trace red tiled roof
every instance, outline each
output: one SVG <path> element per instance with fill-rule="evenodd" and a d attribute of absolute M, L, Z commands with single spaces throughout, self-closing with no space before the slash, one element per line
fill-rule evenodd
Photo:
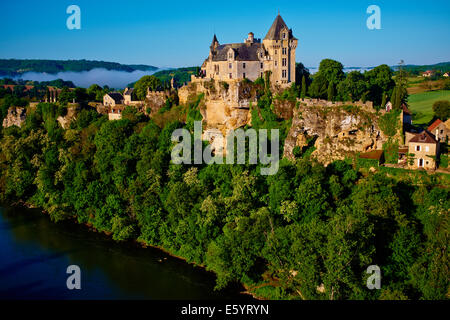
<path fill-rule="evenodd" d="M 412 115 L 411 111 L 409 110 L 406 104 L 402 104 L 402 106 L 401 106 L 404 113 L 405 114 Z"/>
<path fill-rule="evenodd" d="M 415 135 L 409 142 L 419 143 L 423 143 L 436 144 L 438 143 L 435 139 L 434 135 L 424 130 L 424 131 L 420 133 Z"/>
<path fill-rule="evenodd" d="M 432 132 L 436 127 L 442 123 L 444 123 L 439 119 L 436 120 L 428 127 L 428 131 L 431 131 Z"/>
<path fill-rule="evenodd" d="M 361 154 L 360 155 L 359 157 L 365 159 L 367 159 L 380 160 L 380 159 L 383 154 L 383 150 L 375 150 L 373 151 Z"/>

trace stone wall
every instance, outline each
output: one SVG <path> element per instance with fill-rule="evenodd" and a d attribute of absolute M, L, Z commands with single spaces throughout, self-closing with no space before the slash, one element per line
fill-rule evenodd
<path fill-rule="evenodd" d="M 310 106 L 331 107 L 339 106 L 352 105 L 360 107 L 370 112 L 376 112 L 376 111 L 373 107 L 373 102 L 369 101 L 365 102 L 359 101 L 354 102 L 350 101 L 346 102 L 342 102 L 338 101 L 334 102 L 326 100 L 318 99 L 312 99 L 304 98 L 302 99 L 298 99 L 299 102 L 309 107 Z"/>

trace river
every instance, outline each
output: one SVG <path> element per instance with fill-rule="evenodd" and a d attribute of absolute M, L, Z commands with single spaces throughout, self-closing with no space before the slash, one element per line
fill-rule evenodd
<path fill-rule="evenodd" d="M 87 299 L 136 299 L 169 300 L 199 299 L 203 300 L 216 299 L 249 299 L 251 297 L 238 293 L 243 290 L 238 284 L 223 291 L 214 291 L 215 275 L 171 256 L 157 249 L 151 248 L 143 248 L 133 242 L 125 243 L 117 243 L 104 234 L 91 231 L 86 227 L 70 221 L 54 223 L 38 210 L 3 206 L 0 211 L 0 299 L 66 299 L 70 300 Z M 81 271 L 81 290 L 68 290 L 65 281 L 70 276 L 66 271 L 69 265 L 78 265 Z"/>

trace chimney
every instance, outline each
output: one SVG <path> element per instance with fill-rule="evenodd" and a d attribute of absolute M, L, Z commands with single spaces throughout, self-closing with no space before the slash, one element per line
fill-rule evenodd
<path fill-rule="evenodd" d="M 251 31 L 248 35 L 248 37 L 245 42 L 248 43 L 254 43 L 254 33 L 252 32 Z"/>

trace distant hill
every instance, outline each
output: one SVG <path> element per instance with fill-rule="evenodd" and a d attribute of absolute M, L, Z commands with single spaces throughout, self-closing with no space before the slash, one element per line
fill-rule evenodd
<path fill-rule="evenodd" d="M 35 59 L 31 60 L 25 59 L 0 59 L 0 75 L 11 77 L 19 76 L 24 73 L 29 72 L 39 72 L 52 74 L 56 74 L 60 72 L 76 72 L 89 71 L 93 69 L 100 68 L 108 70 L 112 70 L 128 72 L 132 72 L 137 70 L 146 71 L 154 71 L 158 69 L 157 67 L 148 65 L 128 65 L 112 62 L 81 60 L 68 60 L 64 61 L 60 60 L 39 60 Z"/>
<path fill-rule="evenodd" d="M 418 75 L 428 70 L 441 71 L 439 72 L 444 73 L 450 71 L 450 62 L 441 62 L 443 63 L 439 63 L 431 65 L 407 65 L 403 66 L 403 69 L 413 75 Z M 395 70 L 398 70 L 398 66 L 391 67 Z"/>
<path fill-rule="evenodd" d="M 183 68 L 169 69 L 156 72 L 152 75 L 160 79 L 163 83 L 165 82 L 169 83 L 173 77 L 175 81 L 178 85 L 182 85 L 184 83 L 190 82 L 191 78 L 191 75 L 196 73 L 198 67 L 185 67 Z M 136 82 L 128 84 L 128 87 L 134 87 L 134 86 Z"/>

